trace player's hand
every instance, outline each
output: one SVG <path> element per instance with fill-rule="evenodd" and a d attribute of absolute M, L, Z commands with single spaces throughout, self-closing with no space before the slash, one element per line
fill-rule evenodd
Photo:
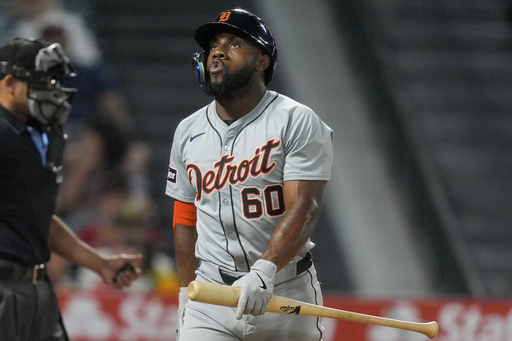
<path fill-rule="evenodd" d="M 133 255 L 120 254 L 113 256 L 109 256 L 104 259 L 101 269 L 99 270 L 99 274 L 105 283 L 117 289 L 121 289 L 131 285 L 133 281 L 137 279 L 141 274 L 141 270 L 135 266 L 135 265 L 141 261 L 143 257 L 141 254 Z M 126 267 L 127 262 L 134 267 Z"/>
<path fill-rule="evenodd" d="M 241 319 L 243 314 L 260 315 L 265 313 L 269 302 L 273 294 L 274 284 L 274 278 L 277 268 L 276 264 L 270 261 L 258 259 L 251 268 L 250 272 L 233 283 L 233 286 L 237 286 L 241 288 L 241 292 L 235 316 L 237 319 Z"/>
<path fill-rule="evenodd" d="M 183 323 L 185 314 L 185 306 L 188 301 L 187 287 L 180 287 L 180 291 L 178 296 L 179 304 L 179 305 L 177 313 L 177 324 L 176 337 L 176 341 L 180 340 L 179 339 Z"/>

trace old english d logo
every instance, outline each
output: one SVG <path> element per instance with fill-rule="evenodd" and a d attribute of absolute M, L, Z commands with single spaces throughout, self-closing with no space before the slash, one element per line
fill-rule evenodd
<path fill-rule="evenodd" d="M 229 11 L 225 12 L 223 12 L 219 19 L 219 22 L 223 22 L 228 20 L 231 14 L 231 12 Z"/>

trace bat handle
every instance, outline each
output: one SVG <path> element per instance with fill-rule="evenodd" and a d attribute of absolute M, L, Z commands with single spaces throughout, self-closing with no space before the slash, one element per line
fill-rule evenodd
<path fill-rule="evenodd" d="M 190 299 L 202 302 L 214 304 L 231 307 L 235 307 L 237 306 L 240 294 L 240 287 L 227 286 L 223 285 L 222 286 L 211 283 L 201 282 L 196 280 L 191 282 L 188 286 L 187 294 Z"/>

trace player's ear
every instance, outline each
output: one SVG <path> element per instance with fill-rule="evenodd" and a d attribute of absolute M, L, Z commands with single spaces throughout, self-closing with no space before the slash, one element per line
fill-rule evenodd
<path fill-rule="evenodd" d="M 263 71 L 267 69 L 270 64 L 270 59 L 269 55 L 265 54 L 261 54 L 258 58 L 257 63 L 257 70 L 259 71 Z"/>

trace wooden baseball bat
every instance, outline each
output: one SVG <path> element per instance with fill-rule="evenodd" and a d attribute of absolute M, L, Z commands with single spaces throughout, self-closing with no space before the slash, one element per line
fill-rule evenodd
<path fill-rule="evenodd" d="M 267 308 L 267 312 L 313 316 L 331 318 L 369 324 L 378 325 L 402 329 L 420 333 L 432 338 L 436 337 L 438 333 L 438 324 L 434 321 L 426 323 L 411 322 L 369 315 L 325 307 L 274 295 L 271 299 Z M 240 287 L 229 286 L 220 284 L 198 281 L 191 281 L 188 287 L 188 297 L 192 300 L 200 302 L 225 306 L 230 307 L 237 307 L 240 291 Z"/>

